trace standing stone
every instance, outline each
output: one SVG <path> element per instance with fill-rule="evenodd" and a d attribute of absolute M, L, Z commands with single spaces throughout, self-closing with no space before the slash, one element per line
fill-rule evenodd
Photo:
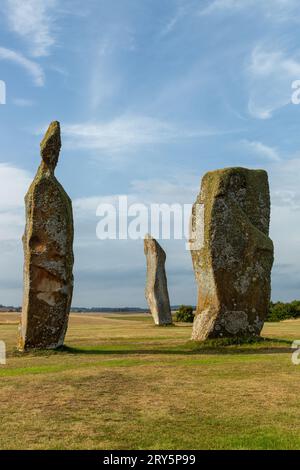
<path fill-rule="evenodd" d="M 192 339 L 200 341 L 208 338 L 227 337 L 246 337 L 259 335 L 268 311 L 270 296 L 270 277 L 273 260 L 273 243 L 269 237 L 270 199 L 267 173 L 262 170 L 250 170 L 242 168 L 229 168 L 206 173 L 202 181 L 201 190 L 193 207 L 192 216 L 192 239 L 190 247 L 198 290 L 198 303 L 193 328 Z"/>
<path fill-rule="evenodd" d="M 49 127 L 45 136 L 41 143 L 41 153 L 42 161 L 25 198 L 26 214 L 26 226 L 23 238 L 24 256 L 24 294 L 19 339 L 19 350 L 26 350 L 31 348 L 52 349 L 62 346 L 67 328 L 73 289 L 73 223 L 72 204 L 70 199 L 53 174 L 58 161 L 61 146 L 60 127 L 59 122 L 52 122 Z"/>
<path fill-rule="evenodd" d="M 172 319 L 168 291 L 166 274 L 165 269 L 166 254 L 157 241 L 147 234 L 144 240 L 144 252 L 146 256 L 147 264 L 147 277 L 145 294 L 155 325 L 161 325 L 172 324 Z"/>

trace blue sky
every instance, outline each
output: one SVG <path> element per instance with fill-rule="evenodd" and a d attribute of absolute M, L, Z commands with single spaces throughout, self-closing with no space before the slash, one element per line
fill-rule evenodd
<path fill-rule="evenodd" d="M 55 119 L 61 121 L 63 146 L 56 174 L 73 200 L 75 225 L 75 282 L 74 305 L 87 306 L 144 305 L 145 262 L 142 241 L 101 241 L 96 238 L 96 207 L 101 202 L 115 201 L 118 195 L 128 195 L 130 200 L 148 204 L 152 202 L 193 203 L 198 192 L 201 178 L 206 171 L 229 166 L 241 166 L 266 169 L 269 173 L 272 199 L 271 235 L 275 244 L 275 263 L 273 271 L 273 300 L 300 298 L 299 208 L 300 135 L 299 130 L 300 107 L 291 103 L 292 82 L 300 78 L 300 57 L 299 34 L 300 10 L 298 0 L 85 0 L 0 0 L 0 77 L 7 85 L 7 103 L 0 106 L 1 141 L 0 162 L 0 304 L 21 304 L 23 258 L 21 240 L 24 224 L 23 197 L 39 163 L 39 143 L 47 123 Z M 196 303 L 196 292 L 191 260 L 184 241 L 162 240 L 161 244 L 167 252 L 167 270 L 171 303 Z"/>

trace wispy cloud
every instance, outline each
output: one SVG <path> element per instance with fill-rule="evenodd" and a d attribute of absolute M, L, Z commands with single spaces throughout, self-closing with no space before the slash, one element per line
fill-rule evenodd
<path fill-rule="evenodd" d="M 53 31 L 54 15 L 54 10 L 57 5 L 57 0 L 5 0 L 3 7 L 3 12 L 6 16 L 10 30 L 22 37 L 28 42 L 31 54 L 35 57 L 45 56 L 49 54 L 50 49 L 56 42 Z"/>
<path fill-rule="evenodd" d="M 166 36 L 172 32 L 175 28 L 179 21 L 183 18 L 186 13 L 187 9 L 184 5 L 180 5 L 177 9 L 175 13 L 166 23 L 162 29 L 160 33 L 160 37 L 162 37 Z"/>
<path fill-rule="evenodd" d="M 20 239 L 24 224 L 24 196 L 28 189 L 31 178 L 30 174 L 24 170 L 13 166 L 7 163 L 0 163 L 0 241 L 5 240 L 13 240 Z"/>
<path fill-rule="evenodd" d="M 34 104 L 35 103 L 31 100 L 23 98 L 14 98 L 13 101 L 14 104 L 19 107 L 32 107 Z"/>
<path fill-rule="evenodd" d="M 122 274 L 120 280 L 131 276 L 131 270 L 135 269 L 139 271 L 134 276 L 136 285 L 140 286 L 135 294 L 130 286 L 130 295 L 121 292 L 117 302 L 127 304 L 131 302 L 130 298 L 135 298 L 135 303 L 143 306 L 143 287 L 145 272 L 145 263 L 142 240 L 107 240 L 103 243 L 96 238 L 96 227 L 101 217 L 96 215 L 96 211 L 99 204 L 112 204 L 115 208 L 118 219 L 121 218 L 129 224 L 133 217 L 127 217 L 127 212 L 119 208 L 119 194 L 78 198 L 73 201 L 74 215 L 76 225 L 75 244 L 75 251 L 80 259 L 80 270 L 93 273 L 90 279 L 96 279 L 100 282 L 101 302 L 108 297 L 107 286 L 103 287 L 99 279 L 105 277 L 105 273 L 110 272 L 112 259 L 116 260 L 115 265 Z M 199 188 L 198 176 L 183 172 L 179 175 L 175 170 L 174 175 L 156 179 L 136 180 L 132 181 L 127 193 L 128 207 L 135 203 L 144 204 L 147 208 L 152 203 L 177 203 L 188 204 L 193 203 Z M 167 247 L 168 255 L 168 266 L 170 294 L 177 304 L 177 299 L 194 298 L 195 294 L 190 254 L 185 248 L 185 240 L 171 240 L 161 240 L 162 245 Z M 87 292 L 80 274 L 75 273 L 79 292 Z M 116 303 L 116 299 L 112 297 L 106 301 Z M 143 220 L 149 222 L 147 215 L 145 213 Z M 96 261 L 101 257 L 101 267 Z M 183 288 L 185 281 L 189 284 Z M 176 280 L 172 277 L 177 273 Z"/>
<path fill-rule="evenodd" d="M 245 149 L 246 149 L 252 153 L 256 156 L 261 158 L 266 159 L 272 162 L 279 162 L 281 159 L 278 152 L 276 148 L 263 144 L 262 142 L 256 141 L 243 140 L 242 142 L 241 142 Z"/>
<path fill-rule="evenodd" d="M 291 85 L 294 80 L 300 77 L 300 62 L 297 58 L 287 55 L 283 50 L 266 47 L 262 45 L 258 45 L 252 51 L 250 60 L 245 70 L 249 87 L 249 92 L 248 111 L 254 117 L 261 119 L 267 119 L 271 117 L 274 111 L 290 103 L 291 99 Z"/>
<path fill-rule="evenodd" d="M 204 16 L 221 13 L 228 13 L 230 14 L 242 11 L 251 8 L 252 11 L 259 10 L 263 13 L 266 18 L 282 22 L 287 20 L 299 18 L 298 1 L 296 0 L 259 0 L 261 1 L 253 0 L 214 0 L 207 3 L 207 5 L 199 11 L 199 16 Z"/>
<path fill-rule="evenodd" d="M 11 62 L 24 68 L 29 74 L 32 78 L 36 86 L 43 86 L 45 82 L 45 78 L 43 70 L 41 66 L 35 62 L 27 58 L 22 54 L 13 50 L 2 47 L 0 47 L 0 60 L 5 60 Z"/>
<path fill-rule="evenodd" d="M 128 194 L 122 194 L 103 195 L 79 198 L 73 201 L 73 206 L 77 217 L 81 219 L 91 218 L 95 218 L 96 211 L 98 204 L 111 204 L 118 208 L 119 196 L 127 196 L 129 204 L 138 203 L 149 205 L 153 203 L 166 203 L 170 204 L 174 203 L 187 204 L 193 203 L 199 188 L 199 176 L 184 172 L 179 175 L 175 174 L 163 179 L 158 177 L 154 179 L 138 179 L 131 181 Z"/>
<path fill-rule="evenodd" d="M 300 211 L 300 194 L 298 177 L 300 169 L 300 160 L 299 156 L 295 155 L 290 158 L 274 164 L 270 168 L 270 178 L 272 185 L 273 202 L 275 206 L 282 207 L 294 211 Z M 291 215 L 291 219 L 296 217 L 292 214 Z M 299 220 L 297 216 L 297 225 Z"/>
<path fill-rule="evenodd" d="M 222 11 L 227 10 L 238 9 L 242 9 L 248 6 L 249 4 L 252 0 L 241 0 L 243 1 L 237 0 L 214 0 L 209 2 L 206 6 L 199 11 L 199 15 L 208 15 Z"/>
<path fill-rule="evenodd" d="M 2 299 L 7 299 L 7 303 L 17 305 L 21 303 L 22 291 L 22 274 L 23 258 L 21 237 L 24 231 L 25 220 L 24 201 L 24 196 L 27 191 L 33 176 L 24 169 L 14 166 L 9 163 L 0 163 L 0 239 L 1 261 L 0 284 L 0 295 Z"/>
<path fill-rule="evenodd" d="M 112 99 L 117 96 L 122 84 L 124 70 L 120 65 L 123 57 L 133 53 L 137 49 L 136 40 L 134 32 L 131 28 L 119 23 L 117 26 L 109 27 L 103 34 L 100 40 L 94 42 L 91 51 L 90 81 L 89 86 L 89 100 L 92 111 L 96 110 L 104 101 Z"/>
<path fill-rule="evenodd" d="M 0 163 L 0 211 L 1 211 L 23 207 L 24 203 L 24 196 L 29 186 L 31 177 L 27 171 L 17 167 L 13 166 L 8 163 Z"/>
<path fill-rule="evenodd" d="M 209 128 L 204 128 L 188 129 L 160 119 L 144 116 L 126 115 L 114 119 L 108 122 L 92 123 L 67 124 L 63 126 L 63 130 L 66 140 L 66 146 L 74 148 L 96 149 L 111 153 L 115 153 L 133 150 L 145 145 L 160 143 L 168 143 L 177 142 L 184 139 L 189 139 L 203 137 L 208 137 L 235 132 L 235 130 L 225 131 Z"/>
<path fill-rule="evenodd" d="M 267 50 L 260 46 L 256 46 L 252 53 L 252 58 L 251 63 L 249 68 L 250 72 L 257 76 L 266 77 L 273 75 L 278 72 L 290 76 L 296 76 L 300 74 L 300 62 L 295 60 L 291 57 L 286 56 L 283 51 L 277 50 Z"/>

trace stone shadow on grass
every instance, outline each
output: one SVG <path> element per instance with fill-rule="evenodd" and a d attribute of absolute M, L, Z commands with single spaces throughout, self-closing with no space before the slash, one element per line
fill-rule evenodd
<path fill-rule="evenodd" d="M 104 345 L 102 346 L 80 347 L 63 346 L 59 351 L 71 354 L 96 355 L 133 355 L 137 354 L 152 355 L 182 355 L 227 354 L 231 355 L 242 354 L 283 354 L 290 353 L 292 341 L 281 339 L 261 338 L 255 338 L 245 339 L 229 338 L 208 340 L 201 342 L 190 341 L 173 347 L 160 347 L 156 348 L 152 346 L 148 348 L 132 347 L 120 344 L 116 348 Z"/>

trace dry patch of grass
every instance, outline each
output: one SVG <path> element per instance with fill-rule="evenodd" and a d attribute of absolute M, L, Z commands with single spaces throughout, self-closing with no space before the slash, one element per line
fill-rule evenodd
<path fill-rule="evenodd" d="M 277 340 L 300 338 L 300 320 L 265 325 L 263 334 L 269 341 L 247 345 L 233 345 L 207 344 L 200 348 L 189 342 L 191 325 L 177 325 L 172 328 L 159 328 L 154 326 L 147 315 L 71 315 L 65 350 L 57 352 L 48 351 L 23 355 L 15 351 L 17 314 L 0 315 L 0 338 L 6 341 L 8 348 L 7 366 L 0 366 L 0 412 L 2 423 L 0 434 L 0 448 L 5 449 L 184 449 L 253 449 L 300 448 L 300 408 L 299 403 L 300 383 L 299 379 L 300 367 L 292 364 L 289 342 Z M 15 324 L 4 323 L 9 317 Z"/>

